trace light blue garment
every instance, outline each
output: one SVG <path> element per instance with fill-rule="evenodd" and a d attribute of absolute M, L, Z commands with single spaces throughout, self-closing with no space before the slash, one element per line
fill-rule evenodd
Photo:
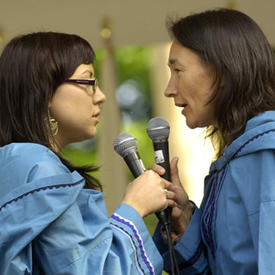
<path fill-rule="evenodd" d="M 225 154 L 211 165 L 209 174 L 205 180 L 205 194 L 200 209 L 196 210 L 184 235 L 176 246 L 178 261 L 182 274 L 245 275 L 259 275 L 275 274 L 275 111 L 267 111 L 255 117 L 248 121 L 244 134 L 239 137 L 226 149 Z M 166 246 L 161 242 L 159 229 L 154 237 L 160 251 L 167 260 Z M 165 265 L 165 269 L 170 269 L 169 265 Z"/>
<path fill-rule="evenodd" d="M 125 204 L 120 204 L 112 216 L 108 219 L 102 194 L 96 190 L 83 189 L 84 179 L 76 172 L 71 173 L 53 152 L 41 145 L 29 143 L 14 143 L 0 148 L 0 253 L 0 275 L 6 275 L 39 274 L 39 267 L 48 275 L 63 274 L 69 275 L 104 274 L 109 275 L 161 274 L 163 265 L 161 256 L 158 252 L 142 219 L 136 210 Z"/>

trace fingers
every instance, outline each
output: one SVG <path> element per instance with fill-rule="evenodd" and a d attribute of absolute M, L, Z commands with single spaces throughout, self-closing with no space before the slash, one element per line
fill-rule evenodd
<path fill-rule="evenodd" d="M 182 185 L 181 184 L 178 171 L 178 157 L 174 157 L 171 161 L 170 165 L 171 181 L 176 184 L 178 185 Z M 152 170 L 157 173 L 161 176 L 165 174 L 165 169 L 159 165 L 155 164 L 152 165 L 148 168 L 151 170 Z"/>
<path fill-rule="evenodd" d="M 181 185 L 181 184 L 178 171 L 178 157 L 174 157 L 171 162 L 170 166 L 171 180 L 174 184 Z"/>
<path fill-rule="evenodd" d="M 167 181 L 166 179 L 162 178 L 162 179 L 164 183 L 165 189 L 169 189 L 167 190 L 175 192 L 178 187 L 176 186 L 175 188 L 175 185 L 171 182 Z"/>
<path fill-rule="evenodd" d="M 167 189 L 166 188 L 165 182 L 163 181 L 160 182 L 161 187 L 163 190 L 164 193 Z"/>
<path fill-rule="evenodd" d="M 155 164 L 152 165 L 151 166 L 150 164 L 149 169 L 152 170 L 160 175 L 163 175 L 165 173 L 165 169 L 159 165 Z"/>
<path fill-rule="evenodd" d="M 170 184 L 171 183 L 165 180 L 166 179 L 161 178 L 159 174 L 152 170 L 148 170 L 143 174 L 147 173 L 149 177 L 157 177 L 159 184 L 165 196 L 166 196 L 166 193 L 165 193 L 168 188 Z M 152 179 L 154 178 L 150 178 Z"/>
<path fill-rule="evenodd" d="M 166 189 L 165 188 L 166 198 L 168 200 L 174 200 L 176 196 L 177 195 L 173 192 Z"/>
<path fill-rule="evenodd" d="M 175 201 L 174 202 L 175 194 L 175 193 L 170 191 L 166 189 L 165 188 L 166 198 L 168 205 L 166 206 L 175 207 L 177 205 Z"/>
<path fill-rule="evenodd" d="M 144 177 L 143 181 L 142 182 L 146 181 L 147 183 L 151 182 L 155 184 L 154 191 L 154 195 L 153 197 L 157 198 L 158 202 L 162 204 L 162 208 L 160 209 L 165 209 L 169 206 L 174 207 L 176 207 L 177 203 L 177 195 L 176 195 L 179 188 L 180 187 L 182 188 L 180 184 L 176 185 L 162 178 L 161 177 L 156 171 L 160 168 L 164 170 L 163 168 L 157 165 L 152 165 L 153 169 L 152 170 L 148 170 L 139 178 Z M 173 161 L 177 163 L 177 161 L 173 160 Z M 160 186 L 157 189 L 156 186 Z M 150 212 L 148 211 L 147 215 Z M 146 196 L 145 193 L 144 196 Z M 148 202 L 147 200 L 146 203 Z"/>
<path fill-rule="evenodd" d="M 177 207 L 177 205 L 175 201 L 171 200 L 167 200 L 168 204 L 168 206 L 173 207 Z"/>
<path fill-rule="evenodd" d="M 164 209 L 168 206 L 168 202 L 166 193 L 165 188 L 166 190 L 166 185 L 165 181 L 161 178 L 159 174 L 151 170 L 147 170 L 127 186 L 126 193 L 122 202 L 130 205 L 138 211 L 142 218 L 150 214 L 161 210 L 159 209 Z"/>

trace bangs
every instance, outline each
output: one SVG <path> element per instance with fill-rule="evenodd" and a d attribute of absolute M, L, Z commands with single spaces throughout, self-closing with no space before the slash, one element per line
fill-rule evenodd
<path fill-rule="evenodd" d="M 77 67 L 82 64 L 93 64 L 95 59 L 95 55 L 94 51 L 88 42 L 76 35 L 69 35 L 63 34 L 63 39 L 58 39 L 56 46 L 59 51 L 55 51 L 58 53 L 58 57 L 54 56 L 58 61 L 54 63 L 61 65 L 58 69 L 61 74 L 63 75 L 64 79 L 70 77 L 74 72 Z"/>

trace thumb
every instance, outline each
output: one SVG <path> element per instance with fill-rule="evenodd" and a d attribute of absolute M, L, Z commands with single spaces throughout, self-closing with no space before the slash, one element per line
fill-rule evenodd
<path fill-rule="evenodd" d="M 171 161 L 170 166 L 171 180 L 174 184 L 182 186 L 181 185 L 181 184 L 178 171 L 178 157 L 174 157 Z"/>

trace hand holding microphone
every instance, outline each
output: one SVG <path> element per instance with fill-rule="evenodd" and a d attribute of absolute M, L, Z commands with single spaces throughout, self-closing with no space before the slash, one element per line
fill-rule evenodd
<path fill-rule="evenodd" d="M 156 173 L 152 170 L 146 171 L 138 153 L 136 139 L 131 135 L 127 133 L 122 133 L 114 140 L 114 148 L 117 153 L 123 157 L 132 173 L 136 178 L 133 182 L 128 185 L 123 202 L 128 204 L 135 208 L 139 213 L 143 217 L 151 213 L 155 212 L 166 233 L 171 267 L 171 274 L 179 274 L 179 270 L 177 266 L 175 255 L 172 243 L 171 230 L 171 207 L 167 207 L 169 203 L 174 206 L 174 201 L 168 199 L 166 190 L 170 184 L 170 169 L 168 143 L 168 139 L 170 128 L 168 123 L 164 120 L 160 118 L 154 118 L 149 121 L 147 128 L 147 134 L 151 137 L 154 146 L 156 163 L 163 167 L 165 171 L 163 179 Z"/>
<path fill-rule="evenodd" d="M 145 216 L 165 208 L 169 205 L 166 197 L 165 184 L 162 178 L 156 173 L 151 170 L 145 171 L 144 165 L 138 153 L 136 139 L 131 135 L 127 133 L 120 133 L 114 141 L 114 148 L 117 153 L 122 156 L 130 170 L 136 179 L 131 183 L 127 187 L 125 196 L 122 202 L 130 205 L 137 210 L 142 217 L 146 217 Z"/>
<path fill-rule="evenodd" d="M 184 232 L 190 221 L 192 213 L 194 207 L 193 203 L 190 203 L 188 196 L 182 185 L 180 181 L 178 170 L 178 158 L 173 158 L 171 162 L 171 166 L 170 168 L 169 153 L 168 140 L 170 129 L 168 122 L 163 119 L 159 117 L 157 117 L 150 120 L 147 126 L 147 132 L 153 143 L 155 154 L 155 159 L 156 165 L 151 167 L 151 169 L 160 174 L 163 178 L 172 183 L 173 184 L 166 183 L 167 188 L 169 188 L 169 195 L 171 192 L 171 197 L 176 203 L 177 207 L 173 207 L 173 213 L 170 207 L 165 211 L 168 219 L 173 221 L 173 229 L 180 235 Z M 157 165 L 165 169 L 165 173 L 163 173 Z"/>
<path fill-rule="evenodd" d="M 166 170 L 162 176 L 166 181 L 166 188 L 172 186 L 171 181 L 170 167 L 169 154 L 168 139 L 170 131 L 170 127 L 167 121 L 159 117 L 155 117 L 157 118 L 152 118 L 149 122 L 147 126 L 147 133 L 152 140 L 155 154 L 155 162 Z M 179 269 L 177 263 L 172 241 L 171 224 L 171 220 L 172 208 L 168 206 L 165 210 L 158 213 L 156 213 L 163 226 L 165 230 L 166 236 L 163 234 L 163 238 L 167 240 L 169 250 L 171 269 L 171 274 L 179 274 Z M 177 196 L 174 192 L 173 197 Z M 170 190 L 166 192 L 172 193 Z"/>
<path fill-rule="evenodd" d="M 146 171 L 132 182 L 128 184 L 124 198 L 122 203 L 126 203 L 130 205 L 137 210 L 142 218 L 150 214 L 160 211 L 168 206 L 168 201 L 166 197 L 165 186 L 164 182 L 160 176 L 152 170 Z"/>

